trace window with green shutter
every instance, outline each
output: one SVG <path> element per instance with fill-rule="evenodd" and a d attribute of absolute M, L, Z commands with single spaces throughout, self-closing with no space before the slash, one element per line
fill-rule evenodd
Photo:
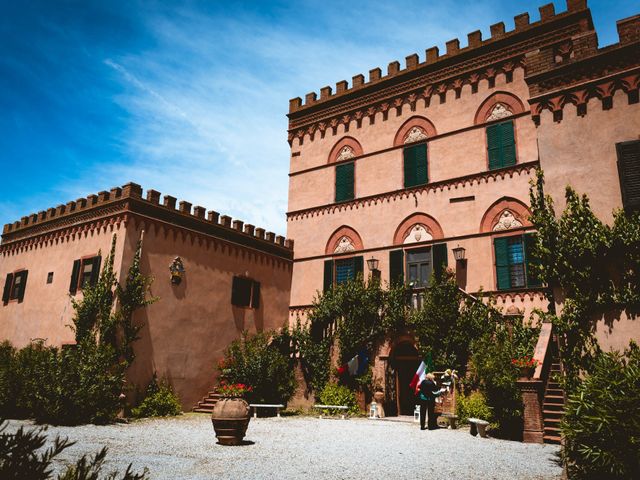
<path fill-rule="evenodd" d="M 404 157 L 404 186 L 407 188 L 426 184 L 428 180 L 427 147 L 426 143 L 415 145 L 405 147 L 403 151 Z"/>
<path fill-rule="evenodd" d="M 340 202 L 354 199 L 354 164 L 352 161 L 351 163 L 343 164 L 336 166 L 335 197 L 335 202 Z"/>
<path fill-rule="evenodd" d="M 640 140 L 617 143 L 616 148 L 618 159 L 618 168 L 623 205 L 624 209 L 629 212 L 640 209 Z"/>
<path fill-rule="evenodd" d="M 532 270 L 531 265 L 537 261 L 533 254 L 533 245 L 535 241 L 535 234 L 527 234 L 508 237 L 494 238 L 495 265 L 496 267 L 496 282 L 498 290 L 505 290 L 517 288 L 532 287 L 537 287 L 541 285 L 540 281 Z"/>
<path fill-rule="evenodd" d="M 489 165 L 490 170 L 507 167 L 516 164 L 516 154 L 513 121 L 509 121 L 489 126 L 486 130 Z"/>

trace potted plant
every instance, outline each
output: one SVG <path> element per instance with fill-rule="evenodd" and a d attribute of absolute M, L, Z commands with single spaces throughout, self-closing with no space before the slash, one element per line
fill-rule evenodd
<path fill-rule="evenodd" d="M 229 384 L 223 379 L 216 391 L 221 397 L 215 405 L 212 414 L 212 423 L 219 443 L 223 445 L 240 445 L 246 433 L 250 417 L 250 410 L 249 405 L 243 398 L 246 394 L 252 392 L 252 387 L 241 383 Z"/>
<path fill-rule="evenodd" d="M 530 356 L 525 356 L 523 357 L 513 358 L 511 363 L 520 370 L 520 377 L 524 377 L 529 378 L 533 375 L 534 371 L 538 364 L 537 360 Z"/>

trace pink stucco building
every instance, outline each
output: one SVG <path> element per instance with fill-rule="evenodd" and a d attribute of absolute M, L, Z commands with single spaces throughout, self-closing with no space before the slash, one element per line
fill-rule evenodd
<path fill-rule="evenodd" d="M 540 20 L 532 23 L 527 13 L 514 17 L 515 29 L 506 32 L 504 22 L 490 26 L 491 37 L 483 40 L 480 30 L 469 34 L 464 48 L 458 38 L 447 42 L 443 54 L 435 47 L 427 49 L 424 57 L 414 54 L 388 64 L 385 74 L 379 67 L 370 70 L 367 80 L 362 74 L 328 87 L 289 102 L 289 139 L 291 150 L 287 235 L 295 240 L 290 319 L 304 318 L 316 294 L 361 272 L 368 277 L 367 259 L 375 259 L 383 282 L 400 278 L 415 285 L 414 303 L 432 273 L 447 267 L 455 270 L 460 287 L 468 292 L 494 296 L 505 313 L 529 315 L 534 308 L 547 309 L 546 291 L 529 270 L 530 257 L 529 186 L 537 168 L 545 170 L 548 192 L 562 209 L 566 184 L 589 196 L 597 215 L 609 222 L 613 209 L 638 207 L 640 183 L 640 105 L 637 100 L 640 75 L 640 15 L 618 21 L 619 43 L 600 49 L 586 0 L 567 0 L 567 10 L 556 14 L 553 3 L 540 7 Z M 394 376 L 398 411 L 410 414 L 404 378 L 415 370 L 417 357 L 411 358 L 412 338 L 398 338 L 376 356 L 377 376 Z M 602 346 L 619 348 L 631 338 L 640 338 L 638 323 L 620 317 L 613 331 L 598 328 Z M 467 260 L 455 261 L 453 250 L 462 247 Z"/>

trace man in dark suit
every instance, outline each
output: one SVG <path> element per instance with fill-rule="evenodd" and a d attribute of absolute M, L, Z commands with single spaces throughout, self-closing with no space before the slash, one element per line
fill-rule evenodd
<path fill-rule="evenodd" d="M 420 420 L 421 430 L 425 430 L 425 424 L 426 414 L 428 410 L 428 429 L 433 430 L 439 428 L 437 425 L 435 411 L 435 399 L 442 394 L 442 390 L 437 387 L 433 373 L 428 373 L 420 384 L 419 388 L 420 410 Z"/>

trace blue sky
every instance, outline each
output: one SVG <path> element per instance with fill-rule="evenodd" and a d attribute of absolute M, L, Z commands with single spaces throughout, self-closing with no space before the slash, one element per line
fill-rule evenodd
<path fill-rule="evenodd" d="M 424 49 L 437 44 L 443 52 L 445 41 L 458 37 L 465 47 L 467 33 L 480 28 L 487 39 L 490 25 L 504 20 L 508 30 L 513 28 L 513 15 L 528 11 L 533 22 L 538 19 L 538 7 L 546 1 L 431 0 L 357 1 L 232 1 L 0 0 L 0 154 L 5 178 L 0 194 L 0 225 L 28 214 L 131 181 L 281 233 L 286 231 L 289 149 L 286 139 L 288 100 L 369 70 L 417 52 L 423 60 Z M 640 0 L 589 1 L 601 46 L 617 42 L 615 20 L 640 13 Z M 565 11 L 565 1 L 555 1 L 556 11 Z"/>

